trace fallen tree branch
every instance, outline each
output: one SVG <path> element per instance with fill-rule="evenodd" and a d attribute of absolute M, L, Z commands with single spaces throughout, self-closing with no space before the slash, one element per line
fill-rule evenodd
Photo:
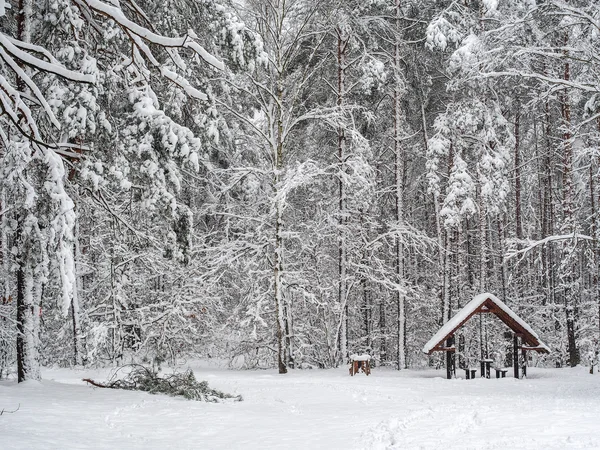
<path fill-rule="evenodd" d="M 188 399 L 193 400 L 212 402 L 219 402 L 227 400 L 241 401 L 243 397 L 224 393 L 215 389 L 210 388 L 206 381 L 197 381 L 194 376 L 193 372 L 189 369 L 182 373 L 175 373 L 161 377 L 155 371 L 141 365 L 134 364 L 118 368 L 111 380 L 105 383 L 98 382 L 89 378 L 81 379 L 86 382 L 96 387 L 103 388 L 144 391 L 153 394 L 164 394 L 172 396 L 182 396 Z M 131 371 L 119 379 L 115 379 L 118 371 L 124 368 L 131 368 Z"/>
<path fill-rule="evenodd" d="M 111 388 L 111 386 L 105 385 L 97 382 L 93 380 L 88 378 L 85 378 L 81 380 L 85 382 L 86 382 L 93 385 L 93 386 L 101 388 Z"/>
<path fill-rule="evenodd" d="M 16 413 L 20 408 L 20 404 L 19 402 L 17 409 L 16 409 L 12 411 L 7 410 L 3 409 L 0 412 L 0 416 L 4 414 L 5 413 Z"/>

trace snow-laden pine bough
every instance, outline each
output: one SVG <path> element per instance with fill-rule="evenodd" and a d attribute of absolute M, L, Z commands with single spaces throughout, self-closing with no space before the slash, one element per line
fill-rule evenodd
<path fill-rule="evenodd" d="M 0 30 L 0 64 L 13 73 L 16 82 L 9 81 L 14 77 L 0 75 L 0 114 L 30 141 L 48 146 L 63 154 L 63 147 L 67 147 L 67 152 L 70 145 L 47 141 L 47 137 L 42 137 L 37 119 L 32 112 L 28 104 L 38 105 L 42 108 L 48 120 L 56 130 L 61 130 L 61 125 L 47 99 L 35 80 L 35 74 L 48 73 L 71 82 L 93 84 L 97 82 L 97 74 L 67 69 L 53 54 L 43 47 L 32 44 L 29 30 L 31 17 L 22 16 L 19 35 L 13 38 Z M 178 86 L 190 97 L 204 101 L 208 100 L 208 96 L 191 85 L 187 78 L 181 74 L 188 68 L 179 51 L 188 51 L 219 71 L 224 69 L 224 63 L 215 57 L 199 44 L 195 33 L 190 30 L 185 36 L 169 37 L 160 34 L 153 29 L 151 21 L 135 2 L 127 1 L 120 2 L 130 11 L 134 18 L 130 20 L 117 3 L 108 3 L 98 0 L 72 0 L 73 4 L 80 10 L 82 21 L 101 36 L 103 32 L 101 19 L 113 20 L 131 43 L 131 55 L 127 63 L 138 68 L 140 73 L 147 74 L 149 69 L 155 69 L 159 75 Z M 166 61 L 161 61 L 151 46 L 165 50 Z M 8 5 L 2 0 L 0 6 L 0 17 L 4 16 Z M 139 23 L 149 24 L 144 26 Z"/>
<path fill-rule="evenodd" d="M 544 344 L 534 330 L 503 302 L 491 293 L 484 293 L 477 296 L 448 321 L 440 329 L 423 347 L 423 352 L 429 355 L 437 351 L 446 352 L 446 362 L 447 378 L 451 379 L 456 373 L 456 364 L 455 357 L 457 350 L 455 343 L 455 333 L 475 315 L 492 313 L 512 330 L 513 345 L 511 361 L 515 378 L 520 378 L 520 366 L 522 370 L 522 375 L 526 376 L 527 351 L 535 351 L 539 353 L 550 353 L 549 347 Z M 480 344 L 480 369 L 482 377 L 490 378 L 490 367 L 493 360 L 489 358 L 487 348 Z M 503 377 L 508 370 L 498 366 L 496 370 L 496 378 Z M 475 370 L 469 367 L 465 367 L 467 379 L 473 378 Z"/>
<path fill-rule="evenodd" d="M 189 369 L 181 373 L 176 372 L 172 374 L 161 376 L 153 369 L 137 364 L 132 364 L 117 369 L 109 381 L 102 383 L 86 378 L 82 380 L 96 387 L 105 388 L 143 391 L 153 394 L 164 394 L 172 396 L 180 396 L 192 400 L 211 402 L 215 403 L 228 400 L 239 401 L 243 400 L 241 395 L 228 394 L 209 387 L 206 381 L 198 382 L 195 377 L 193 371 Z M 118 373 L 125 373 L 125 375 L 118 378 Z"/>

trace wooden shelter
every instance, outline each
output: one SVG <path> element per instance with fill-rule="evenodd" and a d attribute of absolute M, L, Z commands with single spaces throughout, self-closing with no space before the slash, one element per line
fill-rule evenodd
<path fill-rule="evenodd" d="M 515 378 L 519 378 L 519 349 L 523 358 L 523 375 L 526 375 L 526 351 L 535 351 L 541 353 L 549 353 L 550 349 L 544 344 L 530 326 L 493 294 L 485 293 L 477 296 L 463 308 L 438 331 L 423 348 L 423 353 L 430 354 L 436 351 L 442 351 L 446 352 L 447 379 L 451 379 L 455 371 L 455 354 L 456 350 L 454 336 L 455 332 L 475 315 L 490 313 L 495 315 L 513 331 L 513 366 Z M 490 360 L 482 360 L 481 365 L 482 376 L 489 376 L 489 368 Z"/>

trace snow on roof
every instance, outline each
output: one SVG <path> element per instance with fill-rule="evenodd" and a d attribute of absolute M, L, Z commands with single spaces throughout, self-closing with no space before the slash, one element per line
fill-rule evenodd
<path fill-rule="evenodd" d="M 354 361 L 367 361 L 371 359 L 370 355 L 366 354 L 359 355 L 355 354 L 351 354 L 353 355 L 350 355 L 350 359 Z"/>
<path fill-rule="evenodd" d="M 536 346 L 550 353 L 550 349 L 541 341 L 539 337 L 531 328 L 528 324 L 524 321 L 502 301 L 492 294 L 488 293 L 484 293 L 476 296 L 453 317 L 441 327 L 439 331 L 427 342 L 423 348 L 423 352 L 428 354 L 444 340 L 447 336 L 455 331 L 459 327 L 488 299 L 492 302 L 515 322 L 527 333 L 537 341 Z"/>

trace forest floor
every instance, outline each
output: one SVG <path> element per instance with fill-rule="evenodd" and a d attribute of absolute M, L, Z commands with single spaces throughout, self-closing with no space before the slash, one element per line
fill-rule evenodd
<path fill-rule="evenodd" d="M 0 409 L 19 411 L 0 415 L 0 446 L 1 450 L 18 449 L 287 449 L 503 449 L 510 448 L 531 449 L 600 448 L 600 375 L 588 375 L 586 368 L 564 369 L 530 369 L 527 380 L 503 379 L 445 380 L 443 371 L 397 371 L 375 368 L 369 378 L 363 374 L 350 378 L 347 369 L 294 371 L 282 377 L 273 371 L 232 371 L 205 363 L 191 364 L 198 379 L 209 381 L 209 386 L 243 396 L 245 401 L 213 404 L 138 392 L 93 388 L 80 380 L 88 377 L 101 381 L 107 380 L 110 370 L 47 369 L 43 371 L 44 381 L 18 384 L 10 381 L 0 381 Z"/>

